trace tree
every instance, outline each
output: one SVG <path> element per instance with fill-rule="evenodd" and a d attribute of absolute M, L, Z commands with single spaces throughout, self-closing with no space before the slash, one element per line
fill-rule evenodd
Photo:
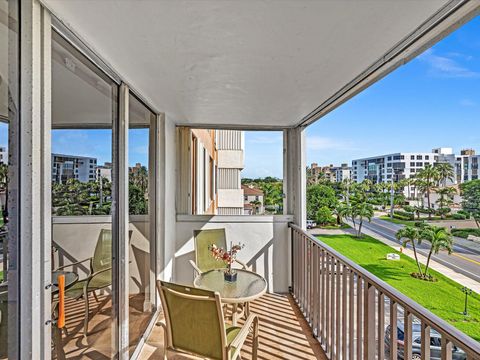
<path fill-rule="evenodd" d="M 420 187 L 426 195 L 427 199 L 428 208 L 431 209 L 431 203 L 430 194 L 433 187 L 435 187 L 439 178 L 439 173 L 436 167 L 432 166 L 431 164 L 427 164 L 417 175 L 420 180 L 421 178 Z M 429 219 L 431 219 L 431 214 L 429 211 Z"/>
<path fill-rule="evenodd" d="M 307 202 L 307 217 L 310 219 L 314 219 L 319 209 L 325 206 L 330 209 L 334 209 L 338 201 L 335 192 L 332 187 L 325 185 L 320 184 L 314 185 L 308 187 L 306 196 Z"/>
<path fill-rule="evenodd" d="M 432 254 L 437 254 L 441 250 L 447 250 L 450 255 L 453 249 L 453 241 L 452 236 L 448 233 L 444 227 L 425 226 L 419 235 L 422 240 L 425 240 L 430 243 L 430 248 L 426 263 L 424 272 L 423 274 L 424 278 L 428 278 L 428 273 L 429 265 Z"/>
<path fill-rule="evenodd" d="M 250 201 L 250 203 L 252 206 L 252 215 L 253 215 L 257 214 L 258 210 L 258 208 L 261 204 L 262 203 L 258 200 L 252 200 L 254 201 Z"/>
<path fill-rule="evenodd" d="M 462 208 L 472 216 L 475 221 L 478 228 L 480 228 L 480 179 L 478 180 L 474 180 L 466 182 L 460 185 L 461 193 L 463 197 Z"/>
<path fill-rule="evenodd" d="M 444 187 L 436 190 L 436 192 L 439 196 L 439 200 L 438 198 L 437 203 L 438 204 L 440 208 L 444 208 L 452 204 L 453 202 L 453 195 L 457 192 L 455 188 L 453 187 Z"/>
<path fill-rule="evenodd" d="M 407 226 L 397 231 L 396 236 L 397 239 L 402 241 L 402 246 L 405 247 L 409 243 L 411 243 L 414 254 L 414 256 L 420 275 L 422 274 L 421 267 L 418 258 L 416 246 L 416 242 L 421 243 L 420 232 L 418 228 L 411 226 Z"/>
<path fill-rule="evenodd" d="M 450 163 L 438 163 L 433 166 L 437 169 L 439 185 L 446 187 L 446 184 L 447 180 L 453 181 L 455 175 L 453 167 Z"/>
<path fill-rule="evenodd" d="M 361 232 L 363 223 L 366 218 L 370 223 L 370 221 L 374 214 L 374 210 L 372 205 L 366 202 L 360 202 L 362 203 L 357 203 L 353 205 L 352 212 L 352 217 L 358 218 L 359 220 L 359 224 L 357 233 L 357 237 L 361 237 Z"/>
<path fill-rule="evenodd" d="M 332 212 L 329 207 L 325 206 L 323 206 L 317 211 L 315 219 L 317 223 L 321 225 L 326 225 L 331 224 L 334 220 L 332 213 Z"/>
<path fill-rule="evenodd" d="M 333 214 L 336 216 L 337 220 L 337 225 L 341 225 L 344 218 L 348 217 L 349 213 L 349 206 L 339 201 L 333 211 Z"/>

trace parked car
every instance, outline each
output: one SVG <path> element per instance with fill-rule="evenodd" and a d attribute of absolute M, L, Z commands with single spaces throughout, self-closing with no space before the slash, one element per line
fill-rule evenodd
<path fill-rule="evenodd" d="M 312 220 L 307 220 L 306 227 L 307 225 L 307 229 L 311 229 L 317 226 L 316 222 Z"/>
<path fill-rule="evenodd" d="M 412 360 L 421 360 L 421 324 L 415 321 L 412 325 Z M 441 335 L 435 330 L 431 329 L 430 334 L 430 359 L 439 360 L 441 359 Z M 404 323 L 400 321 L 397 324 L 397 343 L 398 359 L 404 360 Z M 455 346 L 454 345 L 452 352 L 452 360 L 466 360 L 466 353 L 461 349 Z M 387 326 L 384 340 L 386 353 L 390 351 L 390 325 Z"/>

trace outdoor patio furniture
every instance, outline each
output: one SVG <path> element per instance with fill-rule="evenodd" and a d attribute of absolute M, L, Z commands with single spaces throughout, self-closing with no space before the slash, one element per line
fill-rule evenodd
<path fill-rule="evenodd" d="M 237 279 L 234 284 L 224 281 L 223 270 L 217 269 L 200 274 L 194 279 L 194 287 L 213 291 L 219 293 L 223 304 L 233 304 L 232 315 L 232 324 L 237 325 L 237 319 L 241 317 L 243 313 L 237 314 L 238 305 L 242 304 L 242 310 L 248 318 L 250 311 L 249 303 L 265 294 L 267 287 L 267 281 L 260 275 L 244 269 L 237 269 Z"/>
<path fill-rule="evenodd" d="M 84 327 L 84 337 L 88 336 L 89 306 L 89 294 L 92 293 L 97 301 L 96 291 L 111 286 L 112 282 L 112 231 L 107 229 L 101 229 L 95 249 L 93 257 L 57 268 L 55 271 L 59 271 L 72 266 L 78 265 L 85 262 L 89 261 L 89 272 L 85 278 L 77 281 L 65 291 L 65 296 L 77 300 L 83 297 L 85 304 Z"/>
<path fill-rule="evenodd" d="M 220 248 L 227 249 L 227 244 L 225 230 L 223 227 L 218 229 L 194 230 L 195 254 L 195 261 L 189 260 L 197 275 L 210 270 L 217 269 L 223 269 L 227 267 L 224 261 L 215 259 L 212 255 L 209 247 L 213 244 Z M 247 266 L 238 260 L 234 260 L 245 270 Z"/>
<path fill-rule="evenodd" d="M 165 322 L 158 323 L 164 328 L 165 340 L 165 346 L 164 359 L 167 359 L 168 354 L 188 354 L 206 358 L 227 360 L 240 358 L 240 351 L 249 333 L 252 334 L 253 339 L 252 359 L 257 359 L 258 341 L 258 317 L 254 315 L 249 316 L 242 327 L 226 324 L 223 319 L 222 299 L 219 293 L 166 282 L 158 280 L 157 286 L 161 299 L 165 316 Z"/>

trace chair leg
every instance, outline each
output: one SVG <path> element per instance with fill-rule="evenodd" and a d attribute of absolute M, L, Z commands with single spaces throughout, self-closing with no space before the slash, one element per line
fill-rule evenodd
<path fill-rule="evenodd" d="M 93 294 L 95 299 L 97 303 L 99 302 L 96 292 L 97 291 L 93 291 Z"/>
<path fill-rule="evenodd" d="M 89 305 L 89 299 L 88 292 L 86 288 L 84 288 L 84 297 L 85 305 L 84 324 L 84 338 L 87 338 L 88 332 Z"/>
<path fill-rule="evenodd" d="M 252 352 L 252 360 L 256 360 L 257 358 L 259 342 L 259 331 L 258 326 L 259 328 L 259 322 L 257 316 L 254 320 L 253 325 L 253 336 L 252 343 L 253 341 Z"/>

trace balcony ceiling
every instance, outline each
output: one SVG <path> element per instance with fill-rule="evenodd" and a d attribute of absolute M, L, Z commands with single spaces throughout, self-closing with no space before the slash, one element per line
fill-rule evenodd
<path fill-rule="evenodd" d="M 406 37 L 449 1 L 443 0 L 391 1 L 367 0 L 361 1 L 185 1 L 43 0 L 46 5 L 78 34 L 158 111 L 162 111 L 180 124 L 234 125 L 247 127 L 260 126 L 294 126 L 312 111 L 380 58 L 400 41 Z"/>

